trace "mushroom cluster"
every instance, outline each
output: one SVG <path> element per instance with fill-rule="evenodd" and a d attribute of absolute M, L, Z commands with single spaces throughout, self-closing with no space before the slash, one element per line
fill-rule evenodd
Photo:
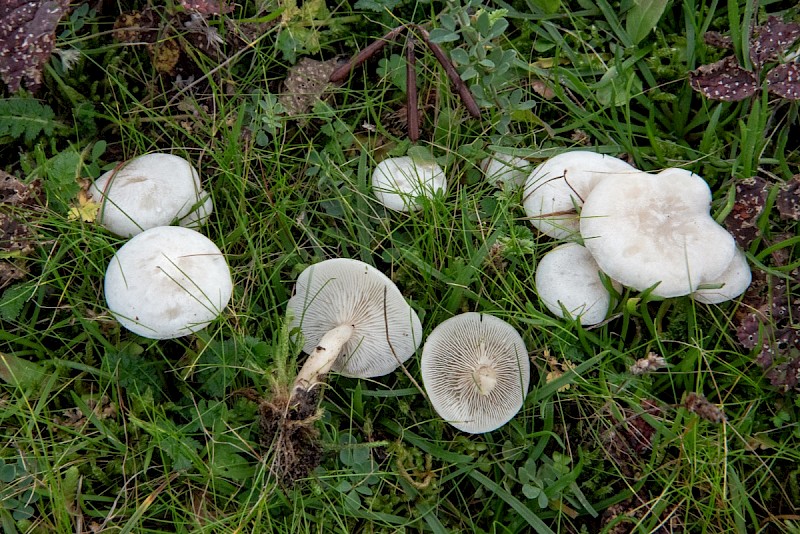
<path fill-rule="evenodd" d="M 543 163 L 531 172 L 524 189 L 524 204 L 527 215 L 540 231 L 557 239 L 581 240 L 584 247 L 577 244 L 555 248 L 540 261 L 536 275 L 537 292 L 550 311 L 562 317 L 567 313 L 585 325 L 596 324 L 603 320 L 612 303 L 607 283 L 619 290 L 623 286 L 642 291 L 650 289 L 652 295 L 665 298 L 688 295 L 703 303 L 717 303 L 734 298 L 744 292 L 750 282 L 750 272 L 744 254 L 737 250 L 733 237 L 710 216 L 711 193 L 707 183 L 699 176 L 682 169 L 670 168 L 656 174 L 639 171 L 622 160 L 585 151 L 563 153 Z"/>
<path fill-rule="evenodd" d="M 104 291 L 109 310 L 122 326 L 137 334 L 150 339 L 169 339 L 184 336 L 202 329 L 223 312 L 232 295 L 233 283 L 228 265 L 220 249 L 209 239 L 194 229 L 204 224 L 212 210 L 212 200 L 201 188 L 198 173 L 190 163 L 181 157 L 162 153 L 151 153 L 133 159 L 100 176 L 90 187 L 90 193 L 101 205 L 98 221 L 113 234 L 132 238 L 118 250 L 109 263 L 105 276 Z M 167 226 L 175 222 L 181 226 Z"/>

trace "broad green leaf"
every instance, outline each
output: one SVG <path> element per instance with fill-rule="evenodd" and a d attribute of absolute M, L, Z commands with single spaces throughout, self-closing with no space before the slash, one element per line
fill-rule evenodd
<path fill-rule="evenodd" d="M 667 0 L 635 0 L 632 8 L 627 12 L 626 19 L 626 31 L 634 44 L 638 44 L 642 40 L 655 28 L 663 14 L 668 2 Z"/>

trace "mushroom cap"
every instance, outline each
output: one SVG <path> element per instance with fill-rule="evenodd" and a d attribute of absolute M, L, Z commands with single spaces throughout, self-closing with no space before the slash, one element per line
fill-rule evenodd
<path fill-rule="evenodd" d="M 612 176 L 597 184 L 584 203 L 580 218 L 580 229 L 585 244 L 600 267 L 609 277 L 637 290 L 644 290 L 658 283 L 652 294 L 663 298 L 691 294 L 705 281 L 719 277 L 732 261 L 735 251 L 735 242 L 731 235 L 710 216 L 711 191 L 705 181 L 697 175 L 681 169 L 667 169 L 656 175 L 644 173 Z"/>
<path fill-rule="evenodd" d="M 419 318 L 392 281 L 374 267 L 357 260 L 338 258 L 323 261 L 307 267 L 298 277 L 293 295 L 286 306 L 291 312 L 291 328 L 300 327 L 304 337 L 304 352 L 311 353 L 325 334 L 334 328 L 344 325 L 353 325 L 353 334 L 343 347 L 331 370 L 349 377 L 367 378 L 387 375 L 412 356 L 421 343 L 422 329 Z"/>
<path fill-rule="evenodd" d="M 735 298 L 745 292 L 750 285 L 752 278 L 752 274 L 745 255 L 741 250 L 737 248 L 733 259 L 724 272 L 718 277 L 713 280 L 703 281 L 703 286 L 710 286 L 707 288 L 701 288 L 692 293 L 691 296 L 694 300 L 706 304 L 718 304 Z"/>
<path fill-rule="evenodd" d="M 213 209 L 209 196 L 202 190 L 198 174 L 189 162 L 178 156 L 161 153 L 151 153 L 134 158 L 120 166 L 101 175 L 90 187 L 91 196 L 102 206 L 97 221 L 113 233 L 122 237 L 131 237 L 149 228 L 169 225 L 177 220 L 181 226 L 198 227 L 204 223 Z"/>
<path fill-rule="evenodd" d="M 105 275 L 105 296 L 109 309 L 122 326 L 141 336 L 152 339 L 169 339 L 184 336 L 203 328 L 221 314 L 232 296 L 232 281 L 229 267 L 219 248 L 209 239 L 195 230 L 172 226 L 164 226 L 149 229 L 135 236 L 119 249 L 110 262 Z"/>
<path fill-rule="evenodd" d="M 581 325 L 595 325 L 604 320 L 611 303 L 611 296 L 600 278 L 600 267 L 586 248 L 576 243 L 567 243 L 554 248 L 542 257 L 536 269 L 535 284 L 537 293 L 550 312 L 559 317 L 564 317 L 563 307 L 567 310 L 570 316 L 579 318 Z M 617 291 L 623 289 L 620 284 L 612 281 Z"/>
<path fill-rule="evenodd" d="M 439 324 L 429 335 L 424 345 L 421 360 L 421 371 L 424 385 L 433 408 L 447 422 L 463 432 L 482 433 L 495 430 L 510 420 L 521 408 L 528 389 L 530 377 L 530 363 L 525 345 L 521 337 L 513 327 L 504 321 L 491 315 L 470 312 L 455 316 Z M 492 378 L 488 386 L 481 394 L 481 384 L 487 376 Z"/>
<path fill-rule="evenodd" d="M 638 173 L 639 171 L 627 163 L 615 157 L 587 151 L 571 151 L 554 156 L 536 167 L 527 178 L 524 188 L 523 207 L 533 226 L 545 234 L 556 239 L 567 238 L 579 234 L 579 218 L 576 207 L 580 207 L 597 184 L 609 177 L 624 174 Z"/>
<path fill-rule="evenodd" d="M 518 157 L 509 154 L 495 153 L 493 155 L 484 159 L 481 163 L 481 168 L 487 180 L 495 185 L 504 186 L 508 186 L 514 188 L 522 186 L 525 182 L 531 170 L 532 164 L 524 158 Z"/>
<path fill-rule="evenodd" d="M 439 191 L 446 192 L 447 182 L 445 174 L 442 168 L 434 162 L 417 162 L 409 156 L 386 158 L 378 164 L 372 175 L 372 183 L 373 193 L 379 202 L 389 209 L 403 212 L 420 210 L 421 204 L 416 198 L 421 197 L 432 198 L 435 192 Z"/>

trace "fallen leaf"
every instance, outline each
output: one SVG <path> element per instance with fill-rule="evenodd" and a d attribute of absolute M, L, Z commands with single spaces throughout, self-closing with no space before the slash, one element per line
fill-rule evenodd
<path fill-rule="evenodd" d="M 707 31 L 703 36 L 704 42 L 710 46 L 717 48 L 724 49 L 733 49 L 733 41 L 731 37 L 723 35 L 719 32 L 715 31 Z"/>
<path fill-rule="evenodd" d="M 192 11 L 196 11 L 204 15 L 218 15 L 232 12 L 234 10 L 234 6 L 229 4 L 224 0 L 180 0 L 180 4 L 186 9 Z"/>
<path fill-rule="evenodd" d="M 789 181 L 780 187 L 776 200 L 776 207 L 782 219 L 793 220 L 800 220 L 800 174 L 797 174 Z"/>
<path fill-rule="evenodd" d="M 749 53 L 752 64 L 758 69 L 767 62 L 779 59 L 800 36 L 800 24 L 793 22 L 786 22 L 775 16 L 770 16 L 765 23 L 755 28 L 750 41 L 750 49 Z"/>
<path fill-rule="evenodd" d="M 738 101 L 752 96 L 758 89 L 758 83 L 755 75 L 739 66 L 734 56 L 728 56 L 712 64 L 701 66 L 690 74 L 689 78 L 691 87 L 705 96 L 713 100 L 728 101 Z"/>
<path fill-rule="evenodd" d="M 24 257 L 32 252 L 35 241 L 35 237 L 28 220 L 24 217 L 19 215 L 19 209 L 32 209 L 44 203 L 40 182 L 36 181 L 26 185 L 10 174 L 0 171 L 0 220 L 0 253 L 6 253 L 11 259 L 0 261 L 0 289 L 8 286 L 12 281 L 21 279 L 26 275 L 27 270 L 24 264 Z"/>
<path fill-rule="evenodd" d="M 8 87 L 9 92 L 14 93 L 18 91 L 23 81 L 29 90 L 34 91 L 42 84 L 42 70 L 49 59 L 55 43 L 55 31 L 69 4 L 69 0 L 3 0 L 0 4 L 0 76 Z"/>
<path fill-rule="evenodd" d="M 80 219 L 84 222 L 94 222 L 98 214 L 101 207 L 101 204 L 92 200 L 90 195 L 83 189 L 78 193 L 77 204 L 70 208 L 68 215 L 68 220 L 76 220 Z"/>
<path fill-rule="evenodd" d="M 800 100 L 800 64 L 796 63 L 786 63 L 776 66 L 770 70 L 767 76 L 767 86 L 769 91 L 788 100 Z"/>
<path fill-rule="evenodd" d="M 283 106 L 289 116 L 303 115 L 309 111 L 317 101 L 332 84 L 329 81 L 330 76 L 338 65 L 338 60 L 334 59 L 324 61 L 320 61 L 309 58 L 303 58 L 294 66 L 290 68 L 284 81 L 284 87 L 279 97 L 279 101 Z"/>
<path fill-rule="evenodd" d="M 759 230 L 756 223 L 765 206 L 769 190 L 769 183 L 761 177 L 756 176 L 739 181 L 735 187 L 735 201 L 731 211 L 724 221 L 725 226 L 741 247 L 746 249 L 759 236 Z"/>

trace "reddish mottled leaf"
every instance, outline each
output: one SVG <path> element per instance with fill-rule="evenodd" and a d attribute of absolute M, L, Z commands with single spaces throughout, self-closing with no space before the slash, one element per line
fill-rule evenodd
<path fill-rule="evenodd" d="M 284 89 L 280 95 L 279 100 L 289 116 L 303 115 L 308 112 L 332 84 L 329 79 L 339 63 L 336 59 L 320 61 L 309 58 L 303 58 L 294 66 L 288 70 L 284 85 Z"/>
<path fill-rule="evenodd" d="M 745 70 L 737 64 L 735 57 L 729 55 L 720 61 L 707 65 L 703 65 L 694 71 L 690 73 L 690 86 L 708 98 L 715 100 L 728 101 L 738 101 L 752 96 L 758 89 L 757 79 L 753 73 Z"/>
<path fill-rule="evenodd" d="M 795 220 L 800 220 L 800 174 L 794 176 L 790 181 L 780 187 L 776 200 L 776 207 L 782 219 Z"/>
<path fill-rule="evenodd" d="M 750 58 L 753 65 L 758 69 L 767 62 L 777 60 L 800 36 L 800 24 L 793 22 L 788 23 L 775 16 L 770 16 L 764 24 L 756 28 L 751 38 L 750 47 Z"/>
<path fill-rule="evenodd" d="M 716 48 L 725 49 L 733 49 L 733 39 L 729 36 L 725 36 L 718 32 L 714 31 L 708 31 L 703 36 L 705 43 Z"/>
<path fill-rule="evenodd" d="M 229 4 L 224 0 L 180 0 L 181 5 L 186 9 L 192 11 L 196 11 L 201 14 L 206 15 L 218 15 L 233 12 L 234 6 Z"/>
<path fill-rule="evenodd" d="M 730 213 L 726 218 L 724 223 L 729 232 L 733 235 L 739 245 L 747 249 L 752 242 L 759 234 L 759 230 L 756 225 L 758 218 L 764 209 L 768 194 L 769 184 L 762 178 L 757 176 L 742 180 L 736 184 L 736 193 L 734 205 Z"/>
<path fill-rule="evenodd" d="M 29 90 L 36 90 L 42 82 L 42 69 L 49 59 L 55 43 L 55 30 L 59 21 L 65 13 L 70 0 L 1 0 L 0 5 L 0 75 L 11 93 L 18 91 L 23 81 Z"/>
<path fill-rule="evenodd" d="M 786 63 L 776 66 L 770 70 L 767 76 L 767 86 L 770 92 L 789 100 L 800 100 L 800 64 L 796 63 Z"/>
<path fill-rule="evenodd" d="M 31 224 L 24 214 L 24 210 L 30 210 L 44 203 L 40 181 L 35 181 L 30 184 L 24 184 L 15 177 L 0 170 L 0 253 L 8 253 L 9 259 L 0 259 L 0 290 L 14 281 L 24 277 L 26 269 L 22 259 L 33 251 L 34 237 Z"/>
<path fill-rule="evenodd" d="M 740 324 L 736 331 L 738 342 L 744 347 L 749 349 L 753 348 L 758 344 L 761 321 L 758 314 L 754 313 L 747 314 Z"/>

